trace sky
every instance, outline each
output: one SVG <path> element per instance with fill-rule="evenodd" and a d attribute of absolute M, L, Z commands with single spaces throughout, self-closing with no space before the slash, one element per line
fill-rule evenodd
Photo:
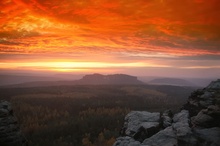
<path fill-rule="evenodd" d="M 81 74 L 82 73 L 101 73 L 105 74 L 124 73 L 140 76 L 158 76 L 181 77 L 220 77 L 220 5 L 219 0 L 0 0 L 0 72 L 14 73 L 21 72 L 60 72 Z"/>

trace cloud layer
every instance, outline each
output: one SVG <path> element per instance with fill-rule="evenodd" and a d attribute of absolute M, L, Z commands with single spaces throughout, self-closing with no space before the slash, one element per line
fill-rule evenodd
<path fill-rule="evenodd" d="M 171 63 L 174 59 L 178 63 L 183 65 L 179 67 L 189 67 L 198 66 L 200 60 L 211 60 L 210 64 L 204 65 L 207 67 L 220 60 L 220 5 L 218 0 L 185 0 L 181 1 L 177 0 L 79 0 L 75 1 L 69 0 L 1 0 L 0 5 L 0 62 L 12 62 L 16 60 L 21 62 L 38 60 L 43 61 L 65 60 L 66 61 L 95 62 L 126 62 L 130 63 L 135 62 L 150 62 L 156 66 L 168 66 L 177 67 L 179 64 Z M 193 62 L 189 64 L 190 60 L 197 60 Z"/>

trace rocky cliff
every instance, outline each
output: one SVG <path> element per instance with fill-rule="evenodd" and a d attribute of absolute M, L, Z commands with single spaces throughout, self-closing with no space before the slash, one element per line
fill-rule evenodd
<path fill-rule="evenodd" d="M 152 113 L 145 111 L 133 111 L 126 115 L 124 125 L 121 131 L 121 137 L 117 138 L 117 139 L 113 146 L 220 146 L 220 79 L 209 84 L 206 88 L 198 90 L 192 93 L 187 102 L 181 109 L 179 113 L 174 114 L 169 110 L 165 111 L 162 113 L 156 112 Z"/>
<path fill-rule="evenodd" d="M 13 114 L 13 111 L 10 103 L 6 101 L 0 101 L 0 146 L 27 146 L 27 141 L 23 135 L 22 134 L 19 127 L 17 120 Z"/>

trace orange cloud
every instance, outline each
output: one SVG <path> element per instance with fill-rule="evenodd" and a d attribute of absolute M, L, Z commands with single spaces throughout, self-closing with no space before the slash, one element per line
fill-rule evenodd
<path fill-rule="evenodd" d="M 44 61 L 49 59 L 50 60 L 57 59 L 70 61 L 113 62 L 124 62 L 135 59 L 136 62 L 141 62 L 145 63 L 151 59 L 151 63 L 157 67 L 164 66 L 162 62 L 164 58 L 186 57 L 210 55 L 216 55 L 220 56 L 220 14 L 218 0 L 186 0 L 182 1 L 172 0 L 110 0 L 79 1 L 65 0 L 3 0 L 0 3 L 0 57 L 2 62 L 13 61 L 13 56 L 21 56 L 16 58 L 20 60 L 24 59 Z M 152 58 L 161 58 L 161 61 L 154 64 Z M 167 66 L 176 66 L 174 65 L 164 64 Z M 137 59 L 139 55 L 142 59 Z"/>

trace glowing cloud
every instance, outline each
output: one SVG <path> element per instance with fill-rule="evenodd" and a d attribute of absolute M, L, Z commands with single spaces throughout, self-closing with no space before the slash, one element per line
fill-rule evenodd
<path fill-rule="evenodd" d="M 215 60 L 220 60 L 220 12 L 218 0 L 186 0 L 182 1 L 176 0 L 110 0 L 77 1 L 67 0 L 1 0 L 0 5 L 0 57 L 1 69 L 7 69 L 7 65 L 11 68 L 29 67 L 36 68 L 41 67 L 67 70 L 71 71 L 72 68 L 85 69 L 99 68 L 103 68 L 154 67 L 176 67 L 184 60 L 197 58 L 196 63 L 190 64 L 185 60 L 186 65 L 179 66 L 185 68 L 192 68 L 197 66 L 199 56 L 209 55 L 214 56 Z M 29 61 L 30 63 L 25 65 L 25 61 Z M 206 64 L 207 67 L 213 64 Z M 170 63 L 175 59 L 175 63 Z M 214 65 L 213 67 L 220 68 Z"/>

